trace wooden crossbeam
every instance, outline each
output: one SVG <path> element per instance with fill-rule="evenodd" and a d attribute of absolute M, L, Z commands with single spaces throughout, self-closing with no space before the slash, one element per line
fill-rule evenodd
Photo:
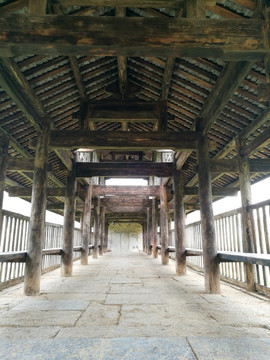
<path fill-rule="evenodd" d="M 136 213 L 141 214 L 139 213 L 145 214 L 147 208 L 142 206 L 129 206 L 131 207 L 123 206 L 107 206 L 105 210 L 106 214 L 109 213 Z"/>
<path fill-rule="evenodd" d="M 33 172 L 34 170 L 34 158 L 33 160 L 20 157 L 9 157 L 7 163 L 7 170 L 10 171 L 26 171 Z M 48 164 L 47 169 L 47 171 L 52 171 L 52 166 Z"/>
<path fill-rule="evenodd" d="M 178 19 L 166 18 L 134 18 L 63 16 L 48 15 L 34 17 L 16 14 L 0 18 L 0 33 L 1 41 L 0 56 L 8 57 L 32 54 L 58 55 L 119 56 L 154 56 L 207 57 L 249 61 L 254 60 L 262 60 L 269 51 L 267 47 L 268 32 L 266 28 L 269 22 L 259 19 L 192 19 L 182 18 Z"/>
<path fill-rule="evenodd" d="M 239 164 L 238 160 L 230 160 L 224 159 L 222 160 L 213 160 L 210 162 L 210 166 L 211 172 L 224 173 L 238 173 L 239 171 Z M 252 173 L 269 173 L 270 171 L 270 159 L 249 159 L 249 165 L 251 174 Z"/>
<path fill-rule="evenodd" d="M 147 162 L 125 163 L 108 163 L 76 163 L 76 175 L 78 178 L 82 177 L 86 178 L 91 177 L 101 176 L 110 177 L 141 177 L 148 176 L 165 177 L 169 177 L 173 175 L 174 169 L 175 167 L 173 163 L 151 163 Z"/>
<path fill-rule="evenodd" d="M 116 206 L 117 207 L 132 207 L 136 206 L 141 207 L 150 207 L 151 205 L 151 200 L 147 199 L 143 199 L 131 197 L 127 197 L 123 198 L 102 198 L 101 201 L 101 206 L 112 207 Z"/>
<path fill-rule="evenodd" d="M 32 188 L 14 187 L 9 187 L 8 192 L 9 196 L 12 197 L 31 197 L 32 195 Z M 65 195 L 65 187 L 61 187 L 63 188 L 47 188 L 47 197 L 64 197 Z"/>
<path fill-rule="evenodd" d="M 185 150 L 196 150 L 200 134 L 192 131 L 172 132 L 134 132 L 116 131 L 112 132 L 106 131 L 99 131 L 91 132 L 78 130 L 76 131 L 51 131 L 51 138 L 50 147 L 53 149 L 69 149 L 88 148 L 100 150 L 150 150 L 160 149 Z"/>
<path fill-rule="evenodd" d="M 237 196 L 237 190 L 233 189 L 229 189 L 223 188 L 225 189 L 219 188 L 212 188 L 212 195 L 215 196 L 221 196 L 219 197 L 228 196 Z M 198 188 L 196 187 L 184 187 L 184 195 L 198 195 Z"/>
<path fill-rule="evenodd" d="M 111 186 L 93 185 L 93 195 L 100 196 L 105 195 L 126 196 L 146 196 L 144 197 L 151 196 L 158 197 L 159 195 L 160 187 L 158 186 Z"/>
<path fill-rule="evenodd" d="M 106 102 L 102 101 L 94 104 L 89 104 L 90 108 L 89 115 L 89 119 L 95 122 L 99 121 L 106 122 L 155 122 L 157 121 L 157 103 L 147 102 L 125 101 L 121 102 L 117 101 L 113 102 Z"/>
<path fill-rule="evenodd" d="M 91 6 L 96 7 L 94 6 L 102 7 L 106 6 L 113 7 L 128 7 L 151 8 L 177 8 L 183 5 L 183 0 L 146 0 L 148 1 L 142 0 L 58 0 L 58 3 L 64 6 Z"/>
<path fill-rule="evenodd" d="M 241 262 L 255 264 L 265 266 L 270 266 L 270 254 L 259 254 L 247 253 L 235 252 L 219 251 L 217 254 L 217 258 L 219 262 Z"/>

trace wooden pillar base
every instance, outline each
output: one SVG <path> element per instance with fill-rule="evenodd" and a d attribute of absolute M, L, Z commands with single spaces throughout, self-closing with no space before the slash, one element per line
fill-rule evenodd
<path fill-rule="evenodd" d="M 169 263 L 169 252 L 167 251 L 161 251 L 161 261 L 162 265 L 168 265 Z"/>
<path fill-rule="evenodd" d="M 82 250 L 81 253 L 81 265 L 88 265 L 88 251 Z"/>

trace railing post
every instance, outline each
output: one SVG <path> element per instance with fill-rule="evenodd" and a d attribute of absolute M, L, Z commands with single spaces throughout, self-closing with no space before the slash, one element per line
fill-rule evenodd
<path fill-rule="evenodd" d="M 212 204 L 211 173 L 210 175 L 210 161 L 209 157 L 207 136 L 205 135 L 199 139 L 198 154 L 198 164 L 199 194 L 201 218 L 202 232 L 203 257 L 204 261 L 205 283 L 205 291 L 208 293 L 220 293 L 220 281 L 219 264 L 217 260 L 217 252 L 215 234 L 214 220 Z"/>
<path fill-rule="evenodd" d="M 2 213 L 3 203 L 4 190 L 6 174 L 7 166 L 8 154 L 9 142 L 7 138 L 1 135 L 0 140 L 0 238 L 1 240 L 2 229 L 2 225 L 3 217 Z"/>
<path fill-rule="evenodd" d="M 161 244 L 161 252 L 162 264 L 166 266 L 169 262 L 169 258 L 168 245 L 168 225 L 167 204 L 167 196 L 166 187 L 163 185 L 161 185 L 160 190 L 160 224 Z"/>
<path fill-rule="evenodd" d="M 89 248 L 88 249 L 90 239 L 91 237 L 91 213 L 92 193 L 92 183 L 87 186 L 87 187 L 84 206 L 83 221 L 82 228 L 82 246 L 81 259 L 81 263 L 82 265 L 86 265 L 88 264 L 88 260 Z"/>
<path fill-rule="evenodd" d="M 185 221 L 184 202 L 183 183 L 182 176 L 182 172 L 176 170 L 173 180 L 174 186 L 174 221 L 175 243 L 175 250 L 176 270 L 176 274 L 181 275 L 186 275 L 186 267 L 185 244 Z"/>
<path fill-rule="evenodd" d="M 75 213 L 75 202 L 76 182 L 75 161 L 72 165 L 72 170 L 68 174 L 67 179 L 65 200 L 64 215 L 63 238 L 63 250 L 62 261 L 61 276 L 66 277 L 72 276 L 73 258 L 74 229 Z"/>
<path fill-rule="evenodd" d="M 45 222 L 46 204 L 47 182 L 47 168 L 49 147 L 50 135 L 50 130 L 49 126 L 46 126 L 42 133 L 39 134 L 36 148 L 34 168 L 33 183 L 32 194 L 31 211 L 29 228 L 27 258 L 25 266 L 24 291 L 25 295 L 35 295 L 39 294 L 40 288 L 41 267 L 42 259 L 42 245 L 44 238 Z"/>
<path fill-rule="evenodd" d="M 156 258 L 158 257 L 157 244 L 157 202 L 155 198 L 153 198 L 152 201 L 152 232 L 153 246 L 152 251 L 153 249 L 153 257 Z"/>
<path fill-rule="evenodd" d="M 253 253 L 254 251 L 254 235 L 252 229 L 252 214 L 249 208 L 252 202 L 251 197 L 251 192 L 250 175 L 248 158 L 243 157 L 243 148 L 245 144 L 244 140 L 237 138 L 236 140 L 236 144 L 238 152 L 239 168 L 239 176 L 241 197 L 242 209 L 242 234 L 243 248 L 244 252 Z M 245 264 L 245 270 L 247 286 L 247 291 L 255 291 L 255 281 L 254 264 Z"/>

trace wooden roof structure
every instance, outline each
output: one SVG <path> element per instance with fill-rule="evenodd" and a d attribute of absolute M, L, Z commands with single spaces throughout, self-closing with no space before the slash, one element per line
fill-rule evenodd
<path fill-rule="evenodd" d="M 5 187 L 11 193 L 23 196 L 23 192 L 32 187 L 35 144 L 38 133 L 50 122 L 51 130 L 48 185 L 51 192 L 48 203 L 59 203 L 63 198 L 63 188 L 66 183 L 67 169 L 70 169 L 75 150 L 79 148 L 97 149 L 100 162 L 126 161 L 133 168 L 142 164 L 145 170 L 122 171 L 117 174 L 135 175 L 147 177 L 157 175 L 170 185 L 170 165 L 150 171 L 159 149 L 171 149 L 175 151 L 177 169 L 182 169 L 187 202 L 197 207 L 198 199 L 195 189 L 198 183 L 196 146 L 199 134 L 206 134 L 212 145 L 210 151 L 213 193 L 225 196 L 226 190 L 239 189 L 237 154 L 235 139 L 240 136 L 245 142 L 245 154 L 250 158 L 251 180 L 255 182 L 267 176 L 270 170 L 270 126 L 270 84 L 269 12 L 268 1 L 236 0 L 193 0 L 189 1 L 173 0 L 49 0 L 19 0 L 15 1 L 1 0 L 0 5 L 0 135 L 9 139 L 9 159 Z M 116 170 L 109 172 L 81 172 L 79 183 L 83 186 L 87 182 L 85 178 L 98 175 L 113 176 Z"/>

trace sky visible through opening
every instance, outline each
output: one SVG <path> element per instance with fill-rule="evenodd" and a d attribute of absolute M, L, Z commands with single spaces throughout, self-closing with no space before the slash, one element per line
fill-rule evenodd
<path fill-rule="evenodd" d="M 21 199 L 9 197 L 5 191 L 4 194 L 3 209 L 7 210 L 27 216 L 30 216 L 31 203 Z M 252 192 L 252 203 L 254 204 L 270 199 L 270 177 L 251 186 Z M 213 208 L 215 215 L 241 207 L 241 200 L 239 191 L 237 197 L 229 197 L 213 202 Z M 148 184 L 147 180 L 134 178 L 133 179 L 127 178 L 121 179 L 117 178 L 113 178 L 106 181 L 106 185 L 133 186 L 144 186 Z M 46 222 L 56 223 L 62 225 L 63 223 L 63 216 L 53 213 L 49 211 L 46 211 Z M 192 213 L 187 215 L 187 224 L 200 220 L 200 211 L 195 211 Z M 80 226 L 76 222 L 76 227 Z"/>

